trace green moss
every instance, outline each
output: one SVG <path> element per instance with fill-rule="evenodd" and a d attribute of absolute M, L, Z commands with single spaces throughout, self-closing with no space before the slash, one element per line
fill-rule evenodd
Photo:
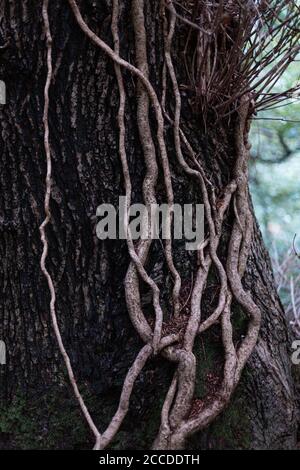
<path fill-rule="evenodd" d="M 9 404 L 0 404 L 0 448 L 24 449 L 90 449 L 93 445 L 93 438 L 82 416 L 69 386 L 62 375 L 60 379 L 60 384 L 53 386 L 40 395 L 26 399 L 19 392 Z M 146 387 L 143 382 L 136 387 L 132 399 L 131 409 L 119 432 L 109 447 L 116 450 L 135 449 L 150 449 L 159 428 L 163 402 L 173 375 L 173 369 L 168 367 L 162 369 L 158 368 L 160 374 L 152 375 L 151 369 L 145 379 Z M 245 448 L 250 445 L 249 428 L 245 415 L 246 408 L 241 395 L 236 395 L 228 408 L 210 428 L 192 439 L 190 445 L 190 449 L 209 448 Z M 211 391 L 208 376 L 217 376 L 222 373 L 223 353 L 218 336 L 218 327 L 212 332 L 197 341 L 195 347 L 198 365 L 196 388 L 196 398 L 202 398 Z M 95 421 L 102 431 L 110 421 L 118 404 L 120 390 L 116 388 L 109 393 L 105 393 L 105 398 L 89 391 L 88 387 L 84 386 L 81 391 Z M 204 437 L 210 444 L 203 442 Z"/>
<path fill-rule="evenodd" d="M 21 398 L 20 394 L 16 395 L 12 400 L 9 405 L 2 404 L 0 408 L 0 443 L 4 435 L 9 447 L 17 449 L 48 449 L 73 448 L 81 444 L 84 446 L 89 440 L 89 433 L 83 421 L 77 406 L 71 398 L 65 394 L 61 395 L 61 388 L 43 395 L 37 399 L 29 399 Z"/>
<path fill-rule="evenodd" d="M 59 376 L 59 385 L 54 385 L 45 392 L 35 396 L 23 397 L 21 393 L 16 394 L 9 404 L 3 402 L 0 406 L 0 449 L 50 449 L 92 449 L 94 440 L 84 420 L 63 373 Z M 147 396 L 138 389 L 141 385 L 137 384 L 131 400 L 132 406 L 110 448 L 118 450 L 133 449 L 137 448 L 142 449 L 150 448 L 160 424 L 160 416 L 165 394 L 172 376 L 172 371 L 164 370 L 158 378 L 158 386 L 147 387 Z M 109 423 L 117 408 L 120 395 L 120 391 L 118 387 L 111 389 L 110 393 L 101 395 L 94 393 L 85 384 L 80 390 L 95 422 L 99 425 L 100 431 L 104 430 Z M 156 383 L 154 376 L 152 383 Z"/>
<path fill-rule="evenodd" d="M 247 449 L 251 448 L 251 433 L 250 422 L 247 413 L 247 409 L 242 392 L 239 391 L 233 398 L 230 404 L 208 428 L 198 433 L 192 437 L 188 444 L 189 449 L 197 450 L 201 449 L 202 450 L 213 449 L 217 450 L 228 449 Z"/>
<path fill-rule="evenodd" d="M 7 406 L 3 404 L 0 407 L 0 439 L 5 437 L 6 440 L 13 439 L 17 448 L 29 448 L 34 445 L 36 426 L 30 415 L 27 411 L 26 402 L 21 396 L 15 396 L 11 403 Z"/>
<path fill-rule="evenodd" d="M 142 448 L 150 448 L 158 432 L 160 426 L 161 418 L 161 410 L 163 406 L 164 401 L 167 390 L 165 390 L 162 396 L 157 402 L 157 403 L 152 406 L 149 415 L 149 421 L 143 423 L 143 429 L 142 434 L 145 438 L 145 443 L 146 445 Z"/>
<path fill-rule="evenodd" d="M 203 339 L 197 339 L 195 345 L 195 354 L 197 361 L 198 367 L 196 377 L 195 396 L 198 398 L 203 398 L 209 391 L 209 383 L 207 379 L 209 374 L 216 374 L 220 366 L 222 359 L 222 352 L 220 349 L 220 345 L 208 337 L 203 337 Z"/>
<path fill-rule="evenodd" d="M 217 442 L 217 448 L 234 449 L 246 449 L 251 447 L 251 436 L 249 419 L 246 414 L 246 407 L 241 394 L 236 394 L 228 407 L 224 412 L 211 427 L 210 431 L 212 438 Z"/>
<path fill-rule="evenodd" d="M 127 450 L 133 449 L 137 450 L 150 449 L 159 429 L 161 417 L 161 410 L 164 400 L 164 396 L 154 404 L 150 408 L 147 413 L 139 423 L 139 425 L 127 424 L 126 419 L 123 428 L 124 430 L 119 431 L 110 446 L 111 449 L 118 450 Z"/>
<path fill-rule="evenodd" d="M 231 316 L 232 321 L 233 329 L 235 333 L 235 336 L 238 337 L 245 334 L 248 326 L 249 320 L 247 316 L 242 309 L 238 304 L 233 304 L 232 311 L 232 318 Z"/>
<path fill-rule="evenodd" d="M 219 449 L 246 449 L 251 447 L 251 435 L 250 424 L 243 392 L 243 381 L 242 381 L 228 406 L 212 424 L 205 430 L 192 437 L 188 447 L 191 449 L 206 449 L 210 448 Z M 202 399 L 208 394 L 213 395 L 215 391 L 213 382 L 216 378 L 215 386 L 217 390 L 219 386 L 218 379 L 222 380 L 224 355 L 218 335 L 218 329 L 212 332 L 210 331 L 203 339 L 197 340 L 195 347 L 195 352 L 197 359 L 198 367 L 197 371 L 195 397 Z M 236 311 L 234 315 L 239 323 L 240 329 L 237 334 L 240 335 L 246 319 L 242 311 Z M 243 374 L 244 380 L 247 374 L 247 367 Z"/>

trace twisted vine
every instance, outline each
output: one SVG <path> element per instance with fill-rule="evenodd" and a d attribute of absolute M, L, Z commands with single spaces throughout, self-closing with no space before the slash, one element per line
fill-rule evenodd
<path fill-rule="evenodd" d="M 43 250 L 41 261 L 41 269 L 47 280 L 51 296 L 50 311 L 55 335 L 68 372 L 69 378 L 85 419 L 95 438 L 95 449 L 103 449 L 109 445 L 119 429 L 128 411 L 131 394 L 136 380 L 150 357 L 159 354 L 177 366 L 162 408 L 160 428 L 153 444 L 154 449 L 183 449 L 188 437 L 209 425 L 228 404 L 240 378 L 245 365 L 257 342 L 262 314 L 242 282 L 251 246 L 253 223 L 248 186 L 249 132 L 251 117 L 256 108 L 250 80 L 253 62 L 249 62 L 249 47 L 243 54 L 241 47 L 248 37 L 252 38 L 250 50 L 255 51 L 253 38 L 259 38 L 260 22 L 264 14 L 270 19 L 276 19 L 263 2 L 256 2 L 255 8 L 242 7 L 239 1 L 223 1 L 207 3 L 195 0 L 192 18 L 188 18 L 177 12 L 172 0 L 159 0 L 161 17 L 163 24 L 165 61 L 162 76 L 161 101 L 150 81 L 144 10 L 144 0 L 131 0 L 131 15 L 135 41 L 135 66 L 120 57 L 119 21 L 120 17 L 119 0 L 112 0 L 111 30 L 114 44 L 113 49 L 92 31 L 83 18 L 76 0 L 67 0 L 78 25 L 87 37 L 113 61 L 119 93 L 118 127 L 119 135 L 118 147 L 122 168 L 126 200 L 126 211 L 124 223 L 130 262 L 125 280 L 125 291 L 128 313 L 134 327 L 144 344 L 125 378 L 118 408 L 106 430 L 101 433 L 93 420 L 79 391 L 70 360 L 63 343 L 56 314 L 54 285 L 46 266 L 48 247 L 46 228 L 50 221 L 51 167 L 51 154 L 48 119 L 49 95 L 52 73 L 52 42 L 48 13 L 48 0 L 44 0 L 42 9 L 47 49 L 47 76 L 44 94 L 44 146 L 47 164 L 45 203 L 45 219 L 40 227 Z M 169 156 L 165 139 L 166 120 L 172 127 L 177 162 L 188 177 L 195 180 L 204 203 L 208 232 L 207 237 L 198 250 L 198 264 L 189 301 L 189 315 L 183 333 L 163 334 L 165 316 L 160 300 L 160 290 L 145 268 L 152 242 L 151 236 L 136 243 L 132 239 L 129 227 L 129 211 L 132 195 L 132 186 L 125 144 L 126 130 L 125 116 L 126 94 L 122 73 L 124 68 L 136 78 L 137 124 L 146 171 L 143 182 L 143 197 L 148 213 L 156 202 L 156 188 L 158 177 L 159 159 L 162 168 L 168 212 L 166 218 L 167 235 L 164 247 L 168 269 L 174 281 L 172 296 L 172 316 L 177 319 L 180 315 L 181 278 L 173 261 L 171 234 L 174 198 Z M 192 36 L 196 35 L 196 46 L 192 67 L 187 63 L 192 83 L 197 87 L 203 117 L 207 116 L 209 109 L 235 113 L 234 141 L 236 158 L 230 181 L 216 197 L 199 159 L 181 128 L 181 94 L 172 57 L 172 46 L 177 22 L 182 22 L 190 28 L 185 53 Z M 195 387 L 197 364 L 194 349 L 196 338 L 216 324 L 220 325 L 224 355 L 223 378 L 213 397 L 195 408 Z M 211 314 L 203 319 L 202 299 L 209 273 L 213 267 L 217 272 L 220 286 L 217 306 Z M 237 302 L 248 316 L 247 332 L 238 347 L 234 345 L 231 310 L 233 300 Z M 226 213 L 231 207 L 234 217 L 225 264 L 218 255 Z M 140 290 L 140 279 L 151 288 L 155 323 L 150 324 L 143 311 Z M 240 55 L 246 73 L 239 81 L 236 93 L 231 89 Z M 174 102 L 174 116 L 170 116 L 166 100 L 168 79 L 171 83 Z M 149 116 L 151 105 L 155 114 L 157 131 L 154 135 Z M 218 94 L 213 88 L 217 76 L 226 93 Z M 152 234 L 151 217 L 144 220 L 148 234 Z M 285 69 L 282 61 L 277 70 L 277 77 Z M 232 25 L 228 29 L 227 16 L 231 15 Z M 273 77 L 272 73 L 265 76 L 268 84 Z M 295 54 L 294 45 L 290 50 L 291 58 Z M 274 1 L 277 7 L 282 1 Z M 256 49 L 261 53 L 259 42 Z M 256 23 L 258 31 L 252 30 Z M 270 57 L 266 54 L 265 63 Z"/>

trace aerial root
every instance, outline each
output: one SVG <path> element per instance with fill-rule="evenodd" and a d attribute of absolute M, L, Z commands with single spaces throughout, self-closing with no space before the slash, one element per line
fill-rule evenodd
<path fill-rule="evenodd" d="M 260 312 L 251 296 L 244 288 L 242 282 L 251 245 L 253 223 L 248 194 L 249 122 L 251 114 L 251 94 L 244 94 L 239 101 L 239 109 L 236 113 L 235 143 L 237 156 L 232 178 L 217 200 L 198 158 L 181 128 L 181 95 L 172 58 L 172 43 L 177 21 L 182 21 L 181 15 L 176 12 L 173 2 L 161 0 L 160 10 L 163 17 L 165 60 L 162 79 L 162 95 L 161 104 L 149 79 L 149 70 L 143 0 L 132 0 L 132 22 L 135 38 L 135 66 L 120 57 L 119 16 L 119 0 L 113 0 L 111 29 L 114 45 L 113 50 L 91 30 L 83 19 L 75 0 L 68 0 L 78 25 L 90 40 L 106 54 L 113 62 L 119 93 L 118 125 L 119 131 L 118 147 L 122 168 L 126 199 L 126 211 L 124 223 L 130 262 L 125 280 L 125 294 L 129 316 L 136 331 L 144 344 L 128 372 L 124 382 L 117 411 L 105 431 L 101 434 L 91 417 L 78 388 L 69 357 L 65 349 L 58 324 L 55 303 L 55 291 L 51 277 L 45 265 L 48 251 L 48 243 L 45 230 L 50 220 L 51 164 L 48 117 L 49 103 L 49 90 L 52 74 L 52 42 L 47 11 L 48 0 L 43 1 L 43 14 L 46 36 L 48 73 L 45 88 L 44 127 L 44 142 L 47 165 L 45 204 L 45 219 L 40 228 L 43 251 L 41 259 L 41 269 L 47 280 L 51 296 L 50 309 L 55 335 L 68 372 L 69 378 L 85 419 L 95 438 L 95 450 L 103 449 L 109 445 L 119 429 L 127 413 L 134 384 L 151 356 L 158 354 L 176 365 L 175 372 L 162 408 L 160 428 L 153 445 L 153 449 L 173 449 L 184 448 L 187 437 L 209 425 L 227 405 L 238 383 L 243 369 L 257 341 L 260 324 Z M 156 201 L 156 187 L 158 175 L 158 158 L 162 167 L 166 199 L 170 209 L 167 216 L 168 239 L 165 244 L 165 252 L 168 269 L 174 281 L 172 296 L 173 317 L 178 318 L 180 311 L 181 279 L 173 260 L 173 250 L 171 241 L 172 211 L 174 200 L 170 165 L 165 138 L 165 118 L 172 125 L 176 159 L 185 174 L 197 183 L 204 205 L 209 231 L 207 238 L 198 250 L 198 267 L 189 299 L 190 310 L 183 334 L 175 333 L 164 337 L 163 330 L 164 314 L 160 301 L 160 290 L 145 268 L 152 242 L 150 237 L 134 244 L 129 229 L 129 209 L 132 197 L 132 187 L 125 144 L 126 130 L 125 112 L 126 102 L 126 92 L 121 69 L 129 70 L 137 80 L 136 90 L 137 110 L 136 119 L 146 171 L 143 182 L 143 199 L 148 211 Z M 223 377 L 212 400 L 206 402 L 195 412 L 191 413 L 195 396 L 197 365 L 194 349 L 196 338 L 216 324 L 220 325 L 224 356 Z M 197 59 L 198 81 L 208 94 L 217 66 L 216 58 L 206 56 L 216 23 L 209 32 L 199 27 L 198 50 L 202 54 Z M 212 267 L 216 270 L 220 285 L 217 306 L 209 316 L 202 321 L 201 304 L 208 276 Z M 240 304 L 249 317 L 248 331 L 237 349 L 234 344 L 231 317 L 231 307 L 233 300 Z M 218 253 L 225 216 L 230 208 L 234 216 L 226 263 L 221 260 Z M 154 323 L 149 324 L 142 307 L 140 287 L 140 279 L 151 288 L 154 316 Z M 168 77 L 171 81 L 174 103 L 174 108 L 166 103 L 166 89 Z M 151 104 L 156 118 L 157 132 L 153 135 L 149 115 Z M 217 18 L 221 18 L 221 12 L 218 8 Z M 208 21 L 213 20 L 206 11 Z M 152 233 L 152 228 L 149 224 L 148 233 Z"/>

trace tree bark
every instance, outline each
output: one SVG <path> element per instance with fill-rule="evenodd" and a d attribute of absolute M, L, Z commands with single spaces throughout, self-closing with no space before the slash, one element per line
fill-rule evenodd
<path fill-rule="evenodd" d="M 78 380 L 93 398 L 91 406 L 101 430 L 116 406 L 124 377 L 141 346 L 141 342 L 128 317 L 124 294 L 124 280 L 129 262 L 126 243 L 118 240 L 99 241 L 96 236 L 96 207 L 103 203 L 118 205 L 118 196 L 124 194 L 121 166 L 119 160 L 117 119 L 119 96 L 113 63 L 85 37 L 75 22 L 67 1 L 52 1 L 49 10 L 53 41 L 53 78 L 50 91 L 50 141 L 53 161 L 52 218 L 47 230 L 50 249 L 47 264 L 56 287 L 58 320 Z M 0 139 L 0 260 L 0 338 L 6 342 L 8 363 L 0 368 L 0 391 L 7 407 L 19 393 L 30 403 L 37 394 L 51 394 L 52 386 L 65 384 L 63 369 L 52 330 L 49 314 L 49 294 L 39 266 L 42 247 L 38 229 L 44 217 L 44 199 L 46 166 L 43 145 L 43 90 L 46 78 L 45 42 L 40 5 L 31 0 L 5 2 L 0 0 L 0 45 L 8 43 L 0 53 L 0 77 L 7 85 L 7 104 L 0 107 L 1 130 Z M 290 449 L 296 446 L 297 412 L 290 358 L 290 340 L 282 306 L 277 295 L 269 258 L 256 224 L 244 284 L 262 311 L 262 325 L 259 340 L 230 406 L 223 416 L 207 430 L 193 437 L 187 445 L 191 448 L 219 448 Z M 229 181 L 235 158 L 232 126 L 208 120 L 205 127 L 193 105 L 193 93 L 185 88 L 182 92 L 182 127 L 200 157 L 207 176 L 212 180 L 216 192 Z M 151 412 L 162 399 L 161 391 L 166 390 L 171 380 L 172 367 L 159 358 L 150 362 L 137 381 L 128 417 L 114 448 L 149 448 L 157 430 L 160 415 L 152 416 Z M 123 71 L 127 94 L 126 113 L 126 146 L 133 183 L 133 202 L 141 202 L 144 165 L 136 118 L 136 78 Z M 159 87 L 163 64 L 163 34 L 158 2 L 146 2 L 146 24 L 150 80 L 160 98 Z M 91 28 L 112 47 L 111 24 L 111 1 L 79 1 L 82 14 Z M 196 182 L 192 181 L 177 167 L 171 129 L 166 130 L 176 203 L 202 202 Z M 213 330 L 207 339 L 197 341 L 200 362 L 197 387 L 206 389 L 209 372 L 221 362 L 217 331 Z M 168 308 L 172 281 L 166 274 L 160 243 L 154 243 L 146 269 L 162 288 L 164 305 Z M 121 56 L 131 63 L 135 62 L 134 36 L 130 16 L 130 0 L 122 0 L 120 28 Z M 190 289 L 195 260 L 178 240 L 175 244 L 175 263 L 179 267 L 187 296 Z M 177 73 L 182 84 L 187 80 L 182 57 L 182 40 L 180 26 L 175 43 Z M 203 305 L 210 312 L 216 292 L 214 274 L 207 284 Z M 228 211 L 219 257 L 224 258 L 234 215 Z M 234 304 L 232 313 L 237 325 L 235 341 L 243 334 L 245 318 L 240 308 Z M 143 304 L 150 314 L 149 290 L 144 287 Z M 163 200 L 164 190 L 160 168 L 157 192 Z M 7 446 L 27 446 L 16 442 L 12 431 Z M 229 425 L 230 435 L 218 434 Z M 65 446 L 82 445 L 67 440 Z M 151 125 L 156 129 L 155 118 L 151 114 Z M 129 423 L 141 431 L 131 432 Z M 83 446 L 90 439 L 87 431 Z M 48 437 L 42 434 L 45 448 Z"/>

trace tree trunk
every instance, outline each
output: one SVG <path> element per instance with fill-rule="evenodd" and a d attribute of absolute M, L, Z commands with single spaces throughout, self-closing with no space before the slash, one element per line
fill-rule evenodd
<path fill-rule="evenodd" d="M 50 90 L 50 140 L 53 163 L 53 181 L 51 201 L 51 222 L 46 229 L 49 242 L 48 268 L 54 281 L 57 298 L 57 314 L 64 341 L 79 382 L 100 430 L 105 428 L 117 406 L 124 377 L 141 346 L 141 342 L 128 317 L 124 293 L 124 280 L 129 262 L 126 242 L 116 240 L 100 241 L 96 236 L 96 207 L 103 203 L 118 205 L 118 197 L 125 193 L 118 151 L 118 131 L 117 119 L 119 96 L 113 62 L 83 34 L 76 23 L 67 1 L 50 3 L 49 12 L 53 44 L 53 78 Z M 7 104 L 1 106 L 0 163 L 0 260 L 1 297 L 0 310 L 0 339 L 5 341 L 7 349 L 7 364 L 0 367 L 2 406 L 0 422 L 0 445 L 4 448 L 69 448 L 91 446 L 91 436 L 84 426 L 68 387 L 50 321 L 48 288 L 39 266 L 42 249 L 39 227 L 44 218 L 44 201 L 46 166 L 43 143 L 43 113 L 46 72 L 46 51 L 41 9 L 33 0 L 7 2 L 0 0 L 0 44 L 8 44 L 0 52 L 0 78 L 6 82 Z M 296 446 L 297 414 L 289 351 L 290 342 L 282 306 L 276 292 L 270 261 L 256 224 L 244 284 L 263 313 L 259 339 L 230 405 L 210 428 L 192 437 L 186 447 L 195 449 L 218 448 L 290 449 Z M 112 446 L 116 448 L 150 448 L 159 427 L 160 412 L 158 408 L 172 379 L 173 366 L 162 359 L 152 359 L 144 369 L 136 383 L 128 416 Z M 233 124 L 216 123 L 208 116 L 205 126 L 194 106 L 193 91 L 182 88 L 182 128 L 199 155 L 206 174 L 213 182 L 216 193 L 229 181 L 236 155 L 233 140 Z M 133 202 L 142 202 L 142 182 L 145 169 L 136 119 L 136 78 L 127 71 L 122 71 L 126 87 L 126 147 L 133 186 Z M 162 24 L 159 13 L 159 2 L 153 1 L 145 4 L 149 70 L 150 80 L 160 98 L 159 84 L 164 61 Z M 199 395 L 209 392 L 211 372 L 220 365 L 221 355 L 217 329 L 213 329 L 206 337 L 196 342 L 196 354 L 199 359 L 196 390 Z M 176 162 L 171 125 L 166 132 L 176 203 L 203 202 L 197 184 L 184 174 Z M 92 30 L 113 47 L 111 32 L 111 1 L 79 1 L 82 14 Z M 154 242 L 147 265 L 148 272 L 161 287 L 163 304 L 167 310 L 172 281 L 166 270 L 160 243 Z M 132 28 L 130 0 L 122 0 L 120 28 L 121 57 L 135 64 L 134 32 Z M 182 243 L 178 241 L 174 245 L 175 263 L 181 273 L 186 300 L 190 291 L 195 261 L 193 252 L 186 252 Z M 180 26 L 174 45 L 177 52 L 176 69 L 180 85 L 186 82 Z M 233 318 L 236 326 L 234 339 L 237 345 L 244 333 L 246 319 L 239 305 L 233 303 Z M 209 312 L 216 296 L 215 277 L 213 272 L 206 285 L 203 304 Z M 224 258 L 234 214 L 232 209 L 228 212 L 219 255 Z M 145 286 L 142 297 L 143 307 L 151 313 L 151 295 Z M 160 167 L 157 193 L 163 201 L 164 189 Z M 31 423 L 20 433 L 13 425 L 25 421 Z M 10 423 L 8 417 L 17 407 L 19 415 Z M 151 115 L 151 128 L 156 129 L 155 116 Z M 74 420 L 68 424 L 64 422 L 67 415 Z"/>

